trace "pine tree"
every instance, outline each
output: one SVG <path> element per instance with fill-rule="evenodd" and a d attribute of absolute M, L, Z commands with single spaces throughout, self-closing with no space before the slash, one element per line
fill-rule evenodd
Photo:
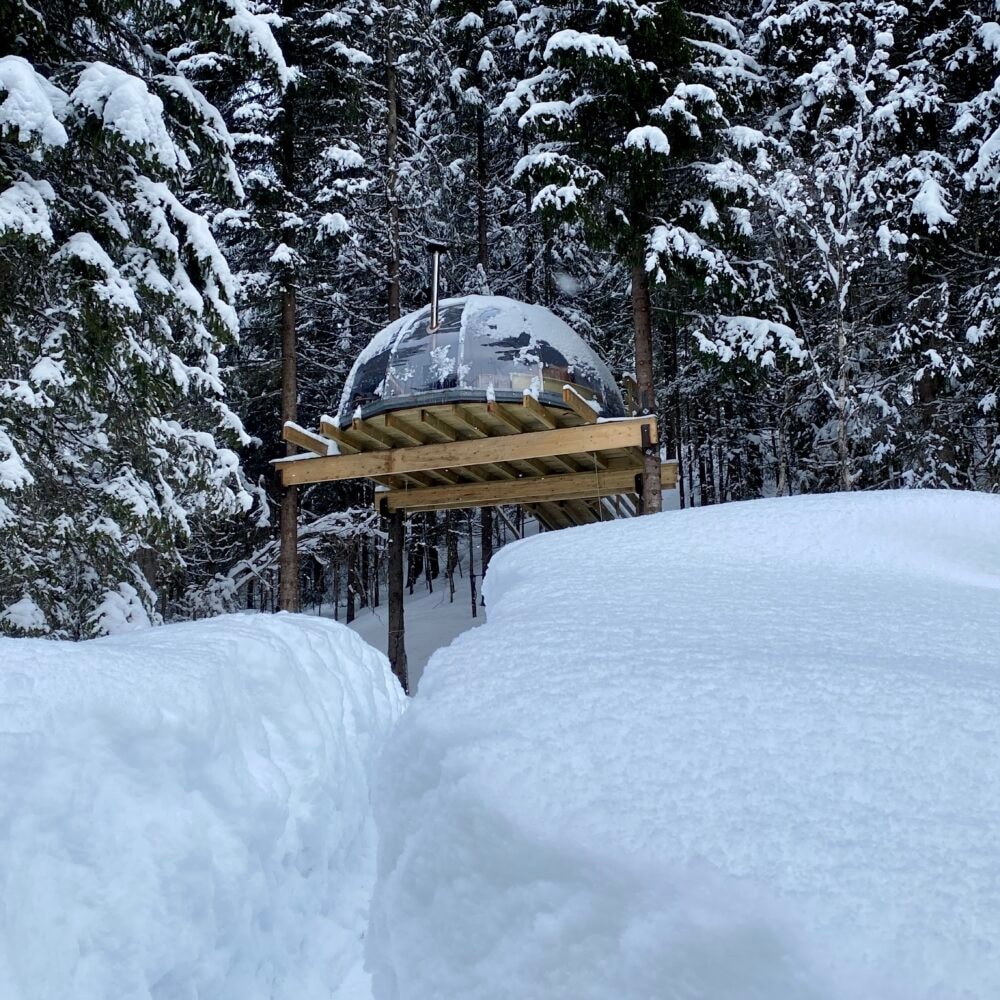
<path fill-rule="evenodd" d="M 768 62 L 781 110 L 768 123 L 777 147 L 768 193 L 776 256 L 785 279 L 785 296 L 809 350 L 799 402 L 799 450 L 812 456 L 803 488 L 941 484 L 957 481 L 957 459 L 941 399 L 952 392 L 969 362 L 954 330 L 955 290 L 936 267 L 944 244 L 957 222 L 955 170 L 941 142 L 951 123 L 938 69 L 927 60 L 922 40 L 930 28 L 923 12 L 876 0 L 860 2 L 810 8 L 784 3 L 769 3 L 760 30 L 761 57 Z"/>
<path fill-rule="evenodd" d="M 3 628 L 75 636 L 148 622 L 156 614 L 154 583 L 178 567 L 180 546 L 199 517 L 235 515 L 252 505 L 233 446 L 247 437 L 225 401 L 218 354 L 237 336 L 233 277 L 199 209 L 209 199 L 239 199 L 241 188 L 231 157 L 233 140 L 217 110 L 185 74 L 184 54 L 159 46 L 166 10 L 152 5 L 119 18 L 117 8 L 99 3 L 78 8 L 7 2 L 2 11 L 4 57 L 0 58 L 0 331 L 0 452 L 0 519 L 5 525 L 0 590 Z M 171 22 L 188 38 L 210 38 L 246 51 L 273 41 L 268 24 L 235 0 L 225 5 L 199 4 L 169 11 Z"/>

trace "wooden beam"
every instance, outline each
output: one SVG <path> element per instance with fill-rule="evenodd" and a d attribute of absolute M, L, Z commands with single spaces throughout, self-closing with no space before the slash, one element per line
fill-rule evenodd
<path fill-rule="evenodd" d="M 293 422 L 289 421 L 282 426 L 282 439 L 316 455 L 325 456 L 330 455 L 330 445 L 336 443 L 329 439 L 304 428 Z"/>
<path fill-rule="evenodd" d="M 492 429 L 467 408 L 459 405 L 452 405 L 450 411 L 453 417 L 458 421 L 464 432 L 469 432 L 467 436 L 474 438 L 493 438 L 497 436 Z M 510 479 L 515 479 L 524 475 L 521 471 L 504 463 L 489 463 L 483 468 L 484 476 L 469 469 L 464 470 L 474 478 L 485 480 L 489 480 L 495 477 Z M 464 435 L 461 439 L 467 439 Z"/>
<path fill-rule="evenodd" d="M 515 433 L 525 433 L 525 428 L 514 415 L 514 409 L 498 403 L 494 402 L 487 404 L 487 412 Z M 544 461 L 537 460 L 524 460 L 523 464 L 527 465 L 535 475 L 543 476 L 551 474 L 552 470 L 545 466 Z M 558 456 L 549 456 L 554 460 L 566 471 L 571 472 L 579 471 L 579 466 L 571 459 Z M 554 421 L 550 426 L 555 427 Z"/>
<path fill-rule="evenodd" d="M 557 530 L 564 527 L 568 527 L 572 526 L 572 522 L 567 518 L 566 512 L 554 504 L 542 504 L 527 508 L 543 522 L 548 530 Z"/>
<path fill-rule="evenodd" d="M 340 429 L 338 425 L 326 419 L 321 419 L 320 426 L 320 430 L 322 435 L 335 441 L 338 445 L 342 453 L 355 453 L 364 450 L 363 444 L 359 442 Z"/>
<path fill-rule="evenodd" d="M 508 408 L 495 402 L 491 402 L 487 404 L 487 412 L 515 433 L 523 433 L 525 429 Z"/>
<path fill-rule="evenodd" d="M 525 394 L 522 399 L 522 407 L 539 421 L 548 427 L 553 428 L 559 426 L 557 413 L 541 404 L 532 396 Z M 571 396 L 572 402 L 568 403 L 573 413 L 577 413 L 574 402 L 586 408 L 587 414 L 576 414 L 586 423 L 593 423 L 597 421 L 597 415 L 590 407 L 585 405 L 579 396 L 566 386 L 563 391 L 564 399 Z M 567 458 L 558 458 L 559 462 L 569 471 L 577 471 L 581 466 L 576 462 Z M 594 456 L 594 463 L 597 468 L 602 469 L 608 466 L 599 456 Z"/>
<path fill-rule="evenodd" d="M 558 418 L 550 409 L 542 405 L 539 401 L 529 394 L 525 394 L 522 399 L 522 407 L 533 417 L 547 429 L 555 429 L 558 425 Z"/>
<path fill-rule="evenodd" d="M 562 394 L 564 403 L 585 422 L 592 424 L 597 422 L 598 418 L 598 413 L 573 389 L 569 386 L 564 386 Z"/>
<path fill-rule="evenodd" d="M 432 412 L 425 409 L 420 411 L 420 421 L 447 441 L 454 441 L 458 439 L 459 431 L 450 425 Z"/>
<path fill-rule="evenodd" d="M 551 456 L 592 452 L 642 446 L 642 427 L 647 427 L 650 443 L 657 442 L 656 418 L 644 417 L 611 421 L 592 425 L 507 435 L 476 440 L 464 440 L 356 454 L 293 460 L 279 460 L 275 462 L 284 485 L 362 478 L 372 478 L 425 471 L 444 470 Z"/>
<path fill-rule="evenodd" d="M 381 429 L 366 421 L 356 419 L 352 421 L 351 429 L 353 433 L 367 438 L 375 442 L 384 450 L 393 450 L 399 447 L 390 435 Z"/>
<path fill-rule="evenodd" d="M 391 451 L 398 447 L 393 438 L 380 428 L 367 421 L 356 420 L 352 422 L 352 432 L 355 436 L 355 441 L 359 438 L 373 441 L 385 451 Z M 458 482 L 459 477 L 443 472 L 433 471 L 428 475 L 420 474 L 413 474 L 408 477 L 419 486 L 424 486 L 439 482 L 450 484 Z"/>
<path fill-rule="evenodd" d="M 634 491 L 636 471 L 633 467 L 609 472 L 587 472 L 524 478 L 510 481 L 459 484 L 455 486 L 383 491 L 377 494 L 377 501 L 390 513 L 401 509 L 412 510 L 457 509 L 514 504 L 546 503 L 564 500 L 593 499 Z"/>
<path fill-rule="evenodd" d="M 562 505 L 575 524 L 585 524 L 598 522 L 600 518 L 583 499 L 570 499 L 562 502 Z"/>
<path fill-rule="evenodd" d="M 397 416 L 395 413 L 387 412 L 384 416 L 385 425 L 387 429 L 392 431 L 398 435 L 404 437 L 409 443 L 420 445 L 429 443 L 434 439 L 430 439 L 415 427 L 408 424 Z"/>

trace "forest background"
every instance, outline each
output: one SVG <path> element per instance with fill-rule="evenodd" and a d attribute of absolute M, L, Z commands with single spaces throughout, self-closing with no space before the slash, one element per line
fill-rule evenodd
<path fill-rule="evenodd" d="M 354 3 L 92 0 L 0 1 L 0 631 L 75 638 L 244 607 L 272 608 L 377 602 L 385 536 L 366 487 L 327 484 L 281 493 L 271 471 L 285 418 L 310 426 L 335 407 L 352 360 L 379 328 L 428 300 L 427 240 L 447 243 L 444 294 L 501 294 L 546 305 L 567 320 L 621 376 L 647 364 L 667 455 L 678 458 L 681 506 L 808 492 L 921 487 L 993 490 L 1000 488 L 1000 257 L 1000 31 L 993 3 L 743 0 L 549 2 L 448 0 Z M 475 533 L 485 561 L 506 526 L 460 514 L 411 519 L 409 579 L 442 571 L 453 587 L 460 547 Z"/>

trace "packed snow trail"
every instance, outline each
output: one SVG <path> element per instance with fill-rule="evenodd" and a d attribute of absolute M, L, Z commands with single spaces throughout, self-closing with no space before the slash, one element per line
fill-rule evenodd
<path fill-rule="evenodd" d="M 225 1000 L 358 1000 L 371 994 L 361 964 L 375 849 L 369 806 L 369 774 L 404 700 L 384 658 L 342 625 L 307 617 L 241 615 L 165 627 L 82 643 L 0 639 L 0 996 L 5 1000 L 188 1000 L 194 996 Z"/>
<path fill-rule="evenodd" d="M 703 1000 L 993 1000 L 1000 995 L 1000 612 L 1000 496 L 916 491 L 756 501 L 568 530 L 513 544 L 495 556 L 485 583 L 489 620 L 434 656 L 381 761 L 375 806 L 381 845 L 367 952 L 377 1000 L 478 1000 L 696 998 Z"/>

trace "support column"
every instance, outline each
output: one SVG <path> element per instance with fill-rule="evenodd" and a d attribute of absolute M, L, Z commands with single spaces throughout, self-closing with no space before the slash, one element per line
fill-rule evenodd
<path fill-rule="evenodd" d="M 387 569 L 388 601 L 388 656 L 393 672 L 399 680 L 405 693 L 410 694 L 405 646 L 403 550 L 405 533 L 404 512 L 397 511 L 388 515 L 388 565 Z"/>
<path fill-rule="evenodd" d="M 647 271 L 641 260 L 632 266 L 632 297 L 638 406 L 640 415 L 653 415 L 656 406 L 653 364 L 651 302 Z M 658 513 L 662 507 L 659 447 L 644 448 L 644 467 L 642 485 L 642 514 Z"/>

